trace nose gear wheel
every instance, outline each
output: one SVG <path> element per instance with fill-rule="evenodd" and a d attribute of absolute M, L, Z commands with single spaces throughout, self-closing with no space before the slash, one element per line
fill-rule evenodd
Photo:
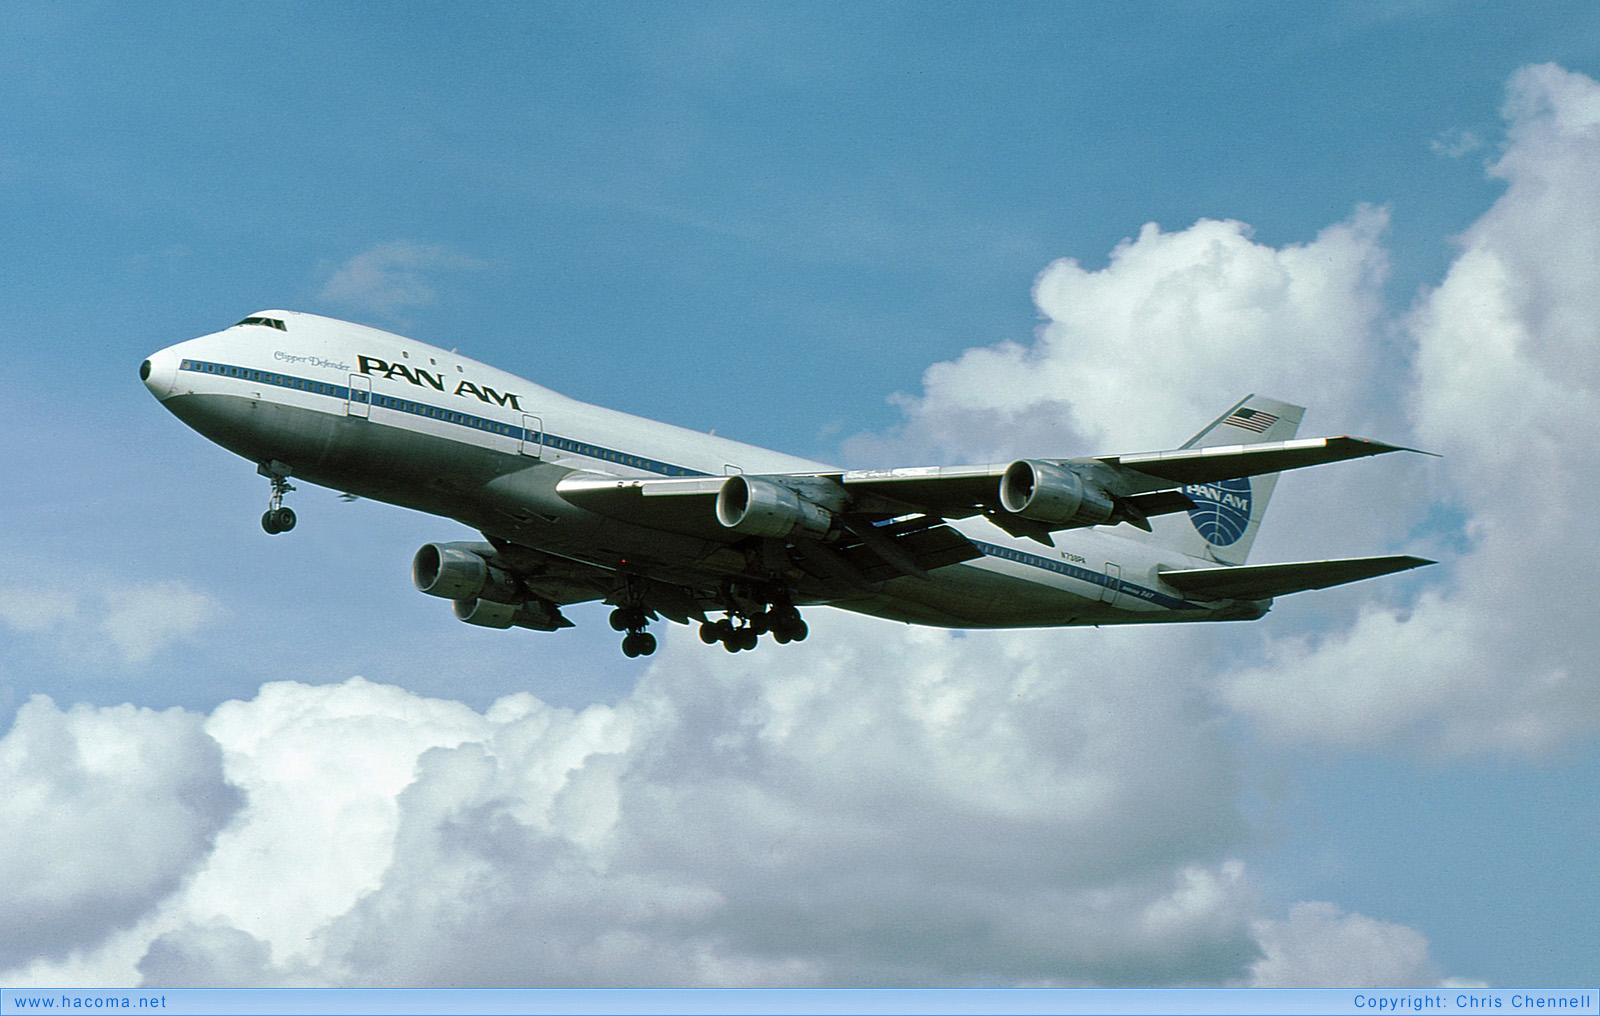
<path fill-rule="evenodd" d="M 261 518 L 261 526 L 266 533 L 274 535 L 290 531 L 295 527 L 297 520 L 294 511 L 282 504 L 285 494 L 297 488 L 288 482 L 288 469 L 280 463 L 273 462 L 261 465 L 257 471 L 269 478 L 272 490 L 268 509 Z"/>

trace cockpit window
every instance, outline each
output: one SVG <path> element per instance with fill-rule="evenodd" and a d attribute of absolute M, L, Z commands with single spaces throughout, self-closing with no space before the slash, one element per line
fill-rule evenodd
<path fill-rule="evenodd" d="M 287 331 L 285 324 L 283 320 L 263 317 L 247 317 L 236 324 L 236 327 L 242 325 L 254 325 L 271 327 L 281 331 Z"/>

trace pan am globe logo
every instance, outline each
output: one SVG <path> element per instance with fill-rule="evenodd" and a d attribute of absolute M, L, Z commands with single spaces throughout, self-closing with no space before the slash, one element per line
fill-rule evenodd
<path fill-rule="evenodd" d="M 1183 492 L 1195 502 L 1196 507 L 1188 512 L 1193 524 L 1201 536 L 1214 546 L 1229 546 L 1241 539 L 1248 526 L 1252 509 L 1252 493 L 1248 477 L 1206 484 L 1195 484 L 1183 488 Z"/>

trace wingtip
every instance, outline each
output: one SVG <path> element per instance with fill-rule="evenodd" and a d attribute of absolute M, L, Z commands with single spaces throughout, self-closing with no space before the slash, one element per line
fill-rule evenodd
<path fill-rule="evenodd" d="M 1370 454 L 1374 455 L 1395 452 L 1407 452 L 1439 458 L 1443 457 L 1440 453 L 1436 453 L 1422 449 L 1405 446 L 1401 446 L 1377 440 L 1346 435 L 1339 439 L 1371 446 Z"/>

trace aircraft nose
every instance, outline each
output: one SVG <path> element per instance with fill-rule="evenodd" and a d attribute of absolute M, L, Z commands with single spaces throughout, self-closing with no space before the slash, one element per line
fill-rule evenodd
<path fill-rule="evenodd" d="M 140 364 L 140 377 L 152 394 L 159 400 L 165 400 L 173 395 L 177 384 L 179 356 L 169 347 L 152 354 Z"/>

